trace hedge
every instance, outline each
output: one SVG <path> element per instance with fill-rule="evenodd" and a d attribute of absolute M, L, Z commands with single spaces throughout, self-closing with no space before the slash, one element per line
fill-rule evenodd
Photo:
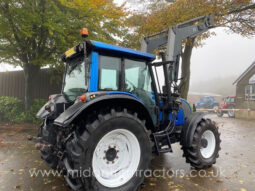
<path fill-rule="evenodd" d="M 20 99 L 12 97 L 0 97 L 0 122 L 13 122 L 17 123 L 26 122 L 32 122 L 37 123 L 41 121 L 36 118 L 36 114 L 39 110 L 46 102 L 48 100 L 42 99 L 35 99 L 32 106 L 30 107 L 29 111 L 25 112 L 24 109 L 24 105 L 22 101 Z"/>

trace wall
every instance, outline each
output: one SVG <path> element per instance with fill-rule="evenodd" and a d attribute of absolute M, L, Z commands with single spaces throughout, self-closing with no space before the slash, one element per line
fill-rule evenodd
<path fill-rule="evenodd" d="M 245 88 L 249 83 L 250 78 L 255 74 L 255 68 L 254 66 L 245 76 L 245 77 L 238 82 L 236 86 L 236 101 L 237 105 L 236 108 L 239 109 L 251 109 L 251 111 L 250 112 L 246 111 L 237 111 L 235 115 L 237 117 L 235 118 L 246 119 L 255 120 L 255 101 L 246 101 L 245 98 Z"/>
<path fill-rule="evenodd" d="M 235 114 L 235 118 L 239 119 L 254 120 L 255 120 L 255 111 L 236 111 Z"/>
<path fill-rule="evenodd" d="M 245 99 L 245 86 L 249 84 L 249 80 L 255 73 L 255 67 L 249 71 L 246 76 L 237 83 L 236 90 L 236 96 L 237 108 L 242 109 L 244 109 L 248 107 L 249 104 L 250 109 L 255 110 L 255 101 L 251 101 L 247 102 Z"/>

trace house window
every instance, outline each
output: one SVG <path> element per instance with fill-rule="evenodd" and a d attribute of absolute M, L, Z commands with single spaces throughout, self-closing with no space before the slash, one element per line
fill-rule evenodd
<path fill-rule="evenodd" d="M 255 84 L 251 84 L 253 85 L 247 85 L 245 88 L 245 100 L 255 100 Z"/>
<path fill-rule="evenodd" d="M 255 94 L 255 84 L 254 84 L 252 85 L 251 86 L 252 91 L 251 89 L 252 92 L 250 93 Z"/>
<path fill-rule="evenodd" d="M 255 73 L 249 80 L 249 84 L 254 84 L 255 82 Z"/>

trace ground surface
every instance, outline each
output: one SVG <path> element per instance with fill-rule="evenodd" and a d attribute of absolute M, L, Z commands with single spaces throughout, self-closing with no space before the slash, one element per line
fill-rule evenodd
<path fill-rule="evenodd" d="M 178 144 L 173 145 L 174 153 L 163 155 L 159 157 L 155 157 L 151 165 L 153 171 L 155 176 L 146 179 L 145 184 L 141 191 L 155 191 L 153 190 L 168 191 L 170 190 L 179 191 L 205 191 L 209 190 L 214 191 L 222 190 L 237 191 L 255 191 L 255 122 L 251 122 L 240 120 L 225 118 L 218 118 L 213 115 L 209 117 L 216 121 L 220 127 L 222 142 L 222 149 L 220 153 L 220 157 L 215 166 L 205 171 L 195 171 L 188 165 L 182 157 L 182 152 Z M 26 191 L 30 191 L 34 190 L 39 191 L 49 190 L 64 191 L 70 191 L 62 177 L 50 175 L 49 177 L 35 176 L 30 173 L 36 170 L 51 170 L 41 160 L 33 144 L 28 142 L 26 138 L 28 134 L 36 135 L 37 130 L 29 124 L 19 125 L 10 125 L 0 125 L 0 191 L 22 190 Z M 150 177 L 150 172 L 146 175 Z"/>

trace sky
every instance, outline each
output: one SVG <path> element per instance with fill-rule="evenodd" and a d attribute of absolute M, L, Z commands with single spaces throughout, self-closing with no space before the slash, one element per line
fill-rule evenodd
<path fill-rule="evenodd" d="M 204 46 L 202 47 L 194 48 L 191 60 L 191 83 L 197 83 L 202 80 L 207 79 L 207 80 L 227 76 L 232 76 L 234 75 L 238 77 L 244 71 L 250 66 L 255 59 L 255 37 L 249 39 L 236 34 L 231 34 L 227 33 L 225 29 L 219 28 L 214 30 L 217 35 L 210 38 L 204 41 Z M 4 71 L 13 70 L 14 68 L 4 64 L 0 64 L 0 71 Z M 116 0 L 117 4 L 123 2 L 123 0 Z"/>
<path fill-rule="evenodd" d="M 217 35 L 210 38 L 204 41 L 205 45 L 201 47 L 196 48 L 193 52 L 191 60 L 191 82 L 197 82 L 204 79 L 214 79 L 219 77 L 230 76 L 238 76 L 242 74 L 255 60 L 255 37 L 249 39 L 236 34 L 230 34 L 224 29 L 221 28 L 214 30 Z"/>

